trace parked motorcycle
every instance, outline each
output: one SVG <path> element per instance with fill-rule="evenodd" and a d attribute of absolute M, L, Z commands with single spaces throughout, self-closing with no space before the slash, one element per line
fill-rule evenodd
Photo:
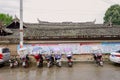
<path fill-rule="evenodd" d="M 94 54 L 94 59 L 98 67 L 99 66 L 103 66 L 102 54 Z"/>
<path fill-rule="evenodd" d="M 56 66 L 61 67 L 62 66 L 61 61 L 62 60 L 58 59 L 56 61 Z"/>
<path fill-rule="evenodd" d="M 61 59 L 62 55 L 60 54 L 54 54 L 54 55 L 56 62 L 56 66 L 61 67 L 62 66 L 61 61 Z"/>
<path fill-rule="evenodd" d="M 53 56 L 48 56 L 46 57 L 47 63 L 47 67 L 49 68 L 53 66 L 54 64 L 54 60 Z"/>
<path fill-rule="evenodd" d="M 23 58 L 22 66 L 25 68 L 29 67 L 28 60 L 24 59 Z"/>
<path fill-rule="evenodd" d="M 24 56 L 22 59 L 22 66 L 25 68 L 29 67 L 29 58 L 27 54 L 25 58 Z"/>
<path fill-rule="evenodd" d="M 71 67 L 73 66 L 73 63 L 71 59 L 68 59 L 68 66 Z"/>
<path fill-rule="evenodd" d="M 53 65 L 52 61 L 48 61 L 47 64 L 48 69 L 49 68 L 53 66 Z"/>
<path fill-rule="evenodd" d="M 10 59 L 9 62 L 10 66 L 9 64 L 10 68 L 18 67 L 19 65 L 18 61 L 15 59 Z"/>
<path fill-rule="evenodd" d="M 95 46 L 93 48 L 92 46 L 92 51 L 91 51 L 93 55 L 94 60 L 98 67 L 99 66 L 103 66 L 102 53 L 102 51 L 99 47 Z"/>
<path fill-rule="evenodd" d="M 68 62 L 67 62 L 69 67 L 72 67 L 73 66 L 72 57 L 72 53 L 68 53 L 70 54 L 66 54 L 66 56 L 68 60 Z"/>
<path fill-rule="evenodd" d="M 38 54 L 34 55 L 35 58 L 36 59 L 37 67 L 43 67 L 43 58 L 41 54 Z"/>
<path fill-rule="evenodd" d="M 102 59 L 96 59 L 96 61 L 97 65 L 102 66 L 103 66 L 103 62 Z"/>
<path fill-rule="evenodd" d="M 40 62 L 42 61 L 38 60 L 37 63 L 37 67 L 42 67 L 43 65 L 44 64 Z"/>

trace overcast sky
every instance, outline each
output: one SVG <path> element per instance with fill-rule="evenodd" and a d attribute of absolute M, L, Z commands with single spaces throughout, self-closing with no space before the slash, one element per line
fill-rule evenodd
<path fill-rule="evenodd" d="M 37 22 L 37 18 L 38 18 L 43 21 L 56 22 L 70 21 L 75 22 L 83 22 L 94 21 L 96 18 L 96 23 L 103 23 L 103 19 L 105 12 L 111 5 L 116 3 L 120 4 L 120 0 L 23 0 L 23 17 L 24 22 Z M 7 13 L 14 16 L 15 15 L 17 15 L 19 18 L 19 4 L 20 0 L 0 0 L 0 12 L 3 13 Z"/>

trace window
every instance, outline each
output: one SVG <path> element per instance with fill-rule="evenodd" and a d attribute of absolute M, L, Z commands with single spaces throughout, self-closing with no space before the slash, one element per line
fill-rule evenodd
<path fill-rule="evenodd" d="M 8 48 L 3 48 L 2 51 L 2 53 L 6 53 L 10 52 Z"/>
<path fill-rule="evenodd" d="M 116 52 L 120 53 L 120 50 L 116 51 Z"/>

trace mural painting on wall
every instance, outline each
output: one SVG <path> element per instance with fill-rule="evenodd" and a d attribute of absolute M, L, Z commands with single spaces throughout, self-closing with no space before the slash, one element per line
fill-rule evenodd
<path fill-rule="evenodd" d="M 88 42 L 90 43 L 74 43 L 60 44 L 24 44 L 24 48 L 25 46 L 29 54 L 34 54 L 38 53 L 45 54 L 50 54 L 54 53 L 52 54 L 58 53 L 65 54 L 69 52 L 72 52 L 74 54 L 89 54 L 93 52 L 93 49 L 97 48 L 98 49 L 102 52 L 100 53 L 110 53 L 114 51 L 120 50 L 120 43 L 116 42 L 113 43 L 109 42 L 98 43 L 94 43 Z M 17 50 L 18 50 L 20 49 L 18 44 Z"/>

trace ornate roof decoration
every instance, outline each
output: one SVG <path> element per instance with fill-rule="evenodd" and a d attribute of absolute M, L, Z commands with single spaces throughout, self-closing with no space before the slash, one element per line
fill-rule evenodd
<path fill-rule="evenodd" d="M 5 28 L 14 29 L 19 29 L 20 25 L 20 21 L 18 17 L 15 15 L 15 18 L 14 18 L 12 23 Z M 23 28 L 26 28 L 25 24 L 24 26 L 23 24 Z"/>
<path fill-rule="evenodd" d="M 15 19 L 14 17 L 13 22 L 19 22 L 20 21 L 18 17 L 15 15 Z"/>
<path fill-rule="evenodd" d="M 42 21 L 38 19 L 40 18 L 37 18 L 38 23 L 41 24 L 50 23 L 47 21 Z"/>

